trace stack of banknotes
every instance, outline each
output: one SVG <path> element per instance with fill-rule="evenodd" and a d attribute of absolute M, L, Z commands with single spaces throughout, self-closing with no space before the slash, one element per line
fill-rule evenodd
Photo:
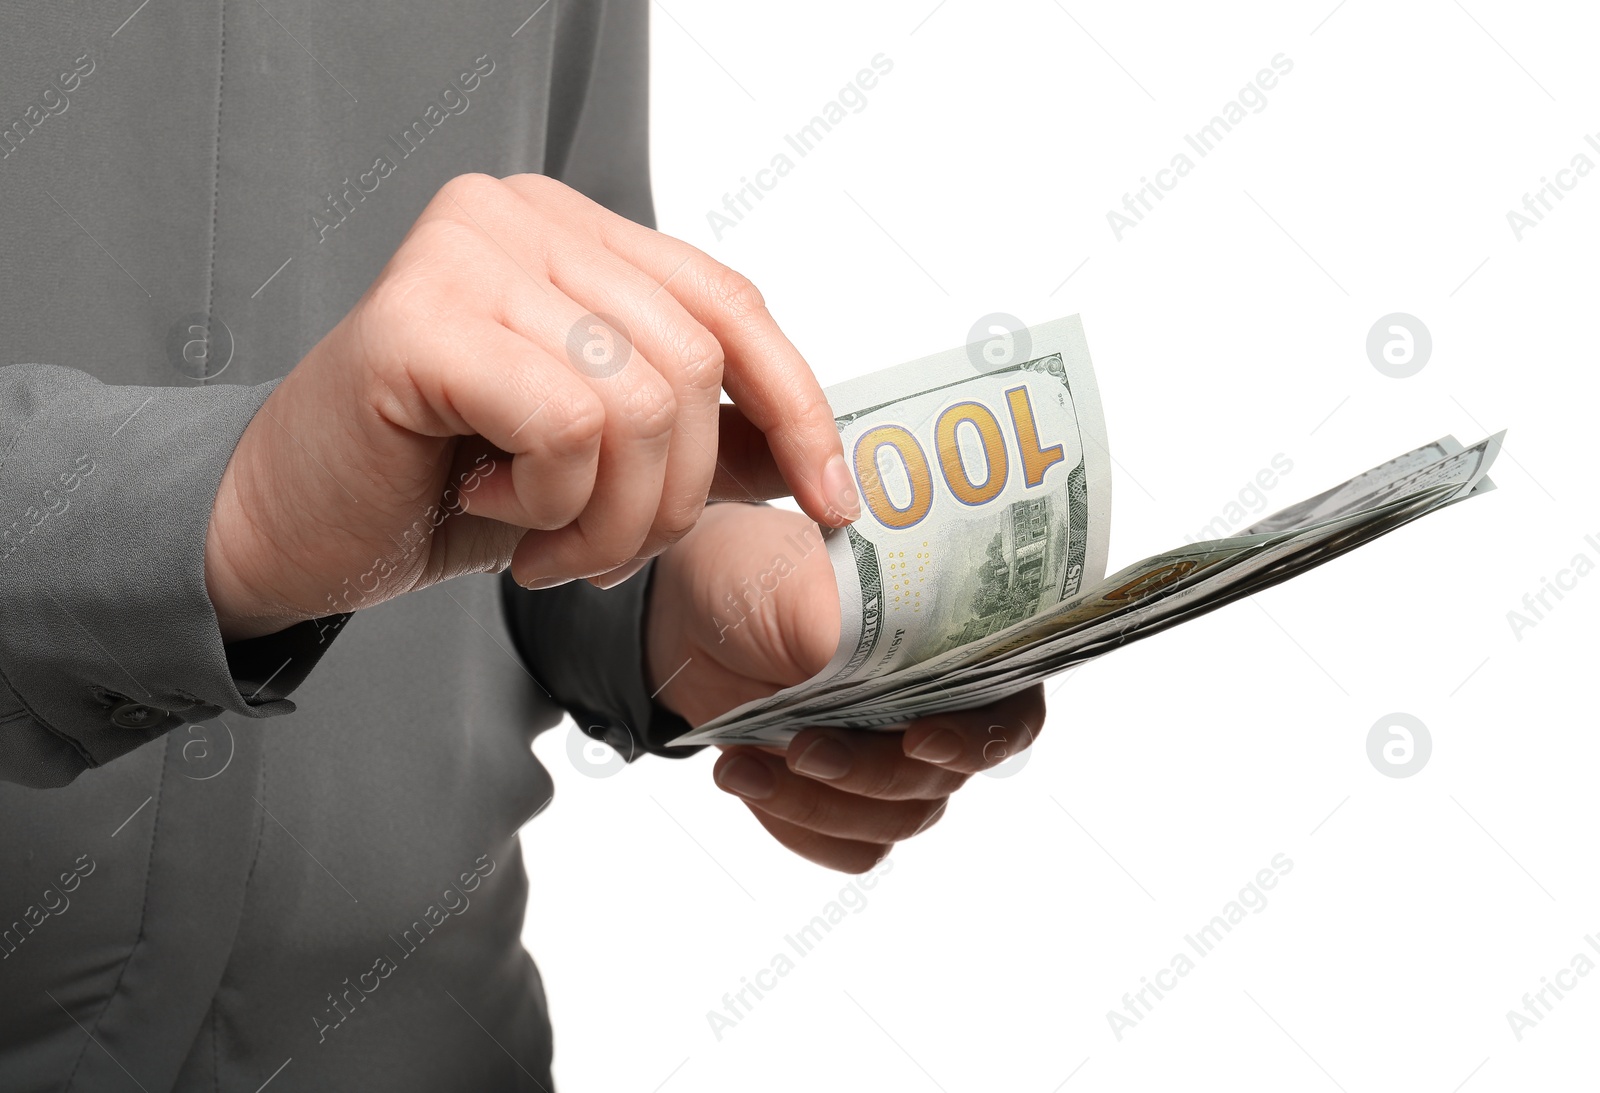
<path fill-rule="evenodd" d="M 1503 432 L 1466 448 L 1449 436 L 1415 449 L 1228 537 L 1179 546 L 1104 577 L 1110 521 L 1110 460 L 1100 401 L 1081 324 L 1075 316 L 1018 331 L 998 354 L 985 344 L 957 348 L 838 385 L 827 392 L 863 499 L 861 519 L 826 536 L 842 608 L 841 640 L 830 664 L 812 679 L 726 713 L 673 742 L 782 744 L 807 725 L 882 729 L 933 713 L 988 704 L 1066 669 L 1296 575 L 1435 510 L 1494 488 L 1486 473 L 1498 452 Z"/>

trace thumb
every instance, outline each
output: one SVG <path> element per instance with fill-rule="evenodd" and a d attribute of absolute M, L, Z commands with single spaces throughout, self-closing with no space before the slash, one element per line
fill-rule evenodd
<path fill-rule="evenodd" d="M 826 667 L 837 649 L 841 632 L 841 608 L 834 569 L 829 559 L 828 546 L 818 525 L 800 514 L 786 513 L 795 529 L 787 534 L 779 563 L 786 556 L 792 563 L 793 571 L 778 582 L 774 590 L 773 631 L 796 675 L 791 683 L 804 682 Z"/>

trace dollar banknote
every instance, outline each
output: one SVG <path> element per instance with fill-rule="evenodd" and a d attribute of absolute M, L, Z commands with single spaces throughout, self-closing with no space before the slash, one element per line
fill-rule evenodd
<path fill-rule="evenodd" d="M 927 714 L 988 704 L 1073 666 L 1295 576 L 1440 508 L 1494 488 L 1487 475 L 1503 433 L 1466 448 L 1450 436 L 1414 449 L 1222 539 L 1183 545 L 1104 576 L 1110 521 L 1110 460 L 1101 408 L 1081 323 L 1075 316 L 1030 328 L 1001 347 L 988 343 L 954 349 L 837 386 L 827 392 L 864 503 L 859 521 L 825 536 L 841 602 L 841 633 L 835 656 L 814 678 L 716 717 L 673 743 L 784 743 L 805 726 L 892 728 Z"/>
<path fill-rule="evenodd" d="M 1084 661 L 1292 577 L 1473 492 L 1472 477 L 1479 461 L 1493 458 L 1488 441 L 1451 462 L 1458 484 L 1433 485 L 1379 505 L 1281 534 L 1250 535 L 1189 546 L 1145 560 L 1090 593 L 1085 602 L 1100 616 L 1087 623 L 1064 620 L 1043 623 L 1048 636 L 1028 642 L 1025 634 L 1016 635 L 1012 647 L 990 650 L 976 666 L 925 674 L 925 681 L 897 680 L 886 698 L 832 706 L 807 719 L 790 718 L 790 730 L 809 724 L 891 725 L 926 712 L 985 704 Z M 1129 587 L 1150 589 L 1131 604 L 1121 603 Z"/>

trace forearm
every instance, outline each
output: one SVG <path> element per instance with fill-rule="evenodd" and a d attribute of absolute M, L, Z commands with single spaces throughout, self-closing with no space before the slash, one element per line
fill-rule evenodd
<path fill-rule="evenodd" d="M 71 369 L 29 363 L 0 368 L 0 533 L 0 779 L 38 786 L 60 785 L 188 721 L 201 721 L 226 711 L 258 719 L 294 710 L 286 696 L 306 677 L 335 630 L 311 622 L 266 640 L 226 645 L 206 585 L 205 542 L 216 487 L 238 437 L 273 386 L 219 385 L 195 388 L 115 387 Z"/>

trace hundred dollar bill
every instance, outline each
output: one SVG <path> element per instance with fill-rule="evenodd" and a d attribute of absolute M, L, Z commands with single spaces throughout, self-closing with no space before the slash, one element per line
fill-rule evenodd
<path fill-rule="evenodd" d="M 1076 316 L 1029 328 L 1026 336 L 996 347 L 979 344 L 947 351 L 835 386 L 827 391 L 863 503 L 859 521 L 826 537 L 841 601 L 841 638 L 834 658 L 814 679 L 737 710 L 710 725 L 794 706 L 829 689 L 880 678 L 1033 617 L 1099 581 L 1105 571 L 1110 509 L 1109 457 L 1101 406 L 1081 325 Z"/>
<path fill-rule="evenodd" d="M 1245 533 L 1226 539 L 1183 546 L 1137 563 L 1078 597 L 998 635 L 983 649 L 969 646 L 879 680 L 712 730 L 723 742 L 782 743 L 804 726 L 889 727 L 925 714 L 989 703 L 1084 661 L 1287 579 L 1421 516 L 1492 485 L 1484 474 L 1499 448 L 1499 435 L 1466 449 L 1449 437 L 1372 470 L 1321 497 L 1342 496 L 1338 506 L 1299 507 L 1295 525 L 1285 531 Z"/>
<path fill-rule="evenodd" d="M 1179 549 L 1129 567 L 1130 581 L 1115 576 L 1104 584 L 1114 592 L 1161 577 L 1152 593 L 1086 624 L 1081 623 L 965 670 L 948 671 L 919 683 L 901 680 L 881 698 L 836 705 L 804 719 L 765 724 L 760 730 L 763 736 L 783 735 L 807 724 L 871 727 L 899 723 L 926 713 L 985 704 L 1081 662 L 1274 585 L 1477 491 L 1498 449 L 1498 436 L 1439 462 L 1426 477 L 1411 476 L 1414 487 L 1399 496 L 1388 494 L 1372 508 L 1361 509 L 1286 533 L 1245 535 Z M 1207 568 L 1186 568 L 1189 561 L 1213 563 Z"/>
<path fill-rule="evenodd" d="M 1190 544 L 1147 559 L 1103 580 L 1109 531 L 1110 460 L 1098 396 L 1080 323 L 1075 316 L 1033 328 L 1005 346 L 1031 345 L 1030 351 L 1007 355 L 981 345 L 952 350 L 831 388 L 828 393 L 863 500 L 862 519 L 825 537 L 841 600 L 841 640 L 829 665 L 810 680 L 724 714 L 673 743 L 783 743 L 804 726 L 889 727 L 925 714 L 986 704 L 1071 666 L 1275 584 L 1448 504 L 1494 488 L 1486 474 L 1503 433 L 1467 449 L 1449 436 L 1397 457 L 1313 498 L 1281 510 L 1227 539 Z"/>
<path fill-rule="evenodd" d="M 1463 451 L 1462 445 L 1451 434 L 1386 462 L 1314 497 L 1269 515 L 1245 530 L 1245 534 L 1264 533 L 1302 527 L 1350 512 L 1372 507 L 1385 493 L 1406 488 L 1417 473 Z M 1487 492 L 1494 484 L 1485 476 L 1480 476 L 1472 492 Z"/>
<path fill-rule="evenodd" d="M 1294 532 L 1245 535 L 1182 546 L 1137 562 L 1056 610 L 1010 629 L 985 646 L 962 649 L 864 687 L 852 688 L 716 730 L 725 742 L 735 730 L 743 740 L 778 743 L 805 725 L 886 726 L 941 709 L 984 704 L 1082 660 L 1080 649 L 1105 650 L 1135 639 L 1165 616 L 1242 583 L 1286 557 L 1370 520 L 1364 513 Z"/>

